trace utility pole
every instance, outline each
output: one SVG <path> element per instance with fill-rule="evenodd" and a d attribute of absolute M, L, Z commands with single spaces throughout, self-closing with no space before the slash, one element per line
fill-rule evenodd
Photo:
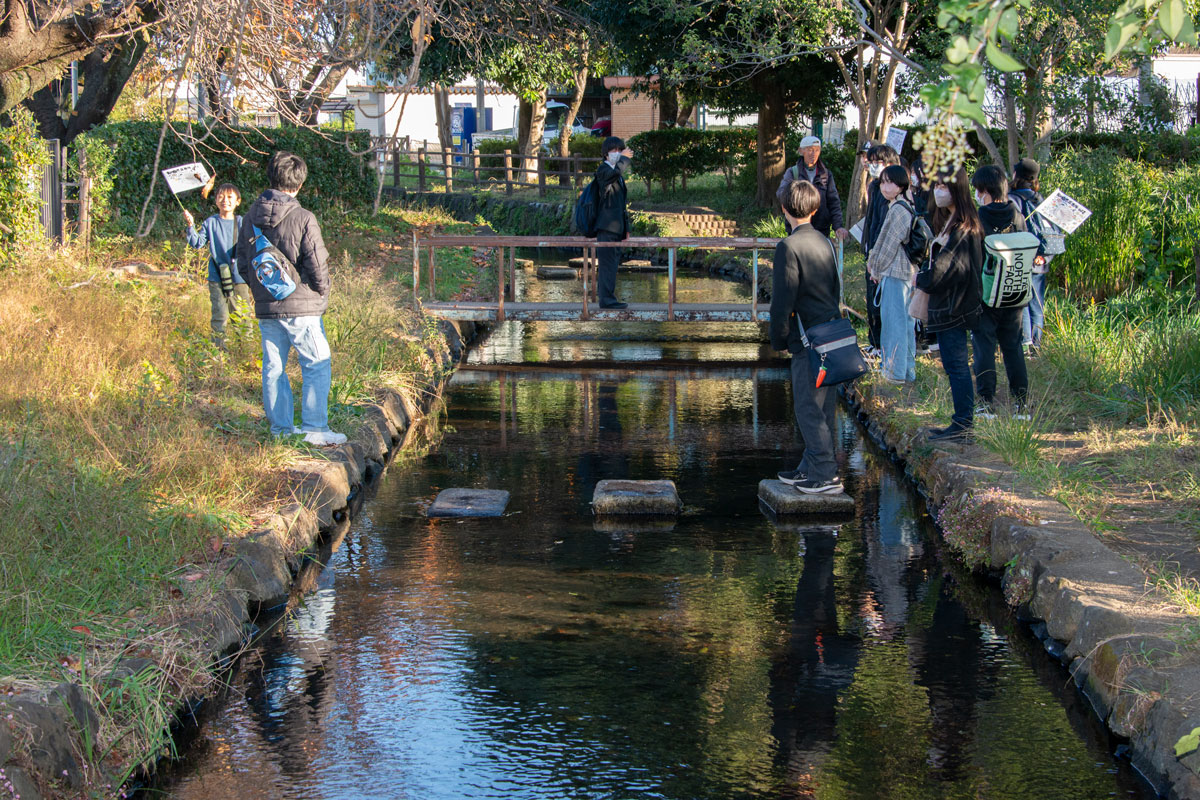
<path fill-rule="evenodd" d="M 476 78 L 476 131 L 484 131 L 486 123 L 486 109 L 484 79 L 480 78 Z"/>

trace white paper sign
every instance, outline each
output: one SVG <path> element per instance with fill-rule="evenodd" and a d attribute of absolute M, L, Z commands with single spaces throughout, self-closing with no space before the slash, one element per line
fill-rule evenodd
<path fill-rule="evenodd" d="M 894 149 L 898 154 L 901 153 L 908 131 L 897 127 L 889 127 L 886 144 Z"/>
<path fill-rule="evenodd" d="M 861 219 L 848 231 L 861 245 L 864 227 L 864 220 Z"/>
<path fill-rule="evenodd" d="M 210 176 L 205 167 L 202 163 L 196 162 L 172 167 L 162 170 L 162 174 L 171 192 L 176 195 L 189 190 L 200 188 L 209 182 Z"/>
<path fill-rule="evenodd" d="M 1054 190 L 1033 212 L 1052 222 L 1067 233 L 1073 233 L 1089 218 L 1092 212 L 1077 201 L 1064 194 L 1059 190 Z"/>

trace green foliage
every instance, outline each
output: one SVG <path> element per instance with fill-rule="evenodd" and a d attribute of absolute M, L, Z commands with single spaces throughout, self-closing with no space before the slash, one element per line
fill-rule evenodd
<path fill-rule="evenodd" d="M 1041 183 L 1045 193 L 1057 187 L 1092 210 L 1092 217 L 1067 240 L 1067 252 L 1055 258 L 1051 266 L 1052 279 L 1075 297 L 1109 298 L 1139 284 L 1174 286 L 1187 284 L 1195 276 L 1192 250 L 1200 235 L 1200 165 L 1188 165 L 1169 171 L 1125 158 L 1110 149 L 1090 151 L 1068 150 L 1055 158 L 1042 173 Z"/>
<path fill-rule="evenodd" d="M 318 212 L 339 208 L 344 209 L 373 201 L 376 178 L 348 148 L 361 152 L 369 147 L 369 134 L 363 130 L 350 133 L 347 142 L 340 137 L 330 137 L 302 128 L 252 129 L 242 128 L 231 130 L 215 129 L 207 133 L 201 149 L 193 150 L 167 132 L 159 169 L 192 161 L 202 161 L 216 176 L 217 182 L 232 182 L 243 193 L 242 211 L 266 186 L 266 165 L 275 151 L 286 150 L 302 156 L 309 166 L 308 177 L 300 196 L 305 206 Z M 111 191 L 102 201 L 110 204 L 113 227 L 128 233 L 135 228 L 151 181 L 161 121 L 133 121 L 105 125 L 88 134 L 87 138 L 113 153 L 110 171 Z M 212 207 L 196 192 L 187 192 L 178 198 L 199 220 L 212 213 Z M 168 215 L 176 207 L 160 175 L 155 183 L 151 206 L 160 206 Z"/>
<path fill-rule="evenodd" d="M 23 109 L 15 109 L 8 114 L 12 123 L 9 127 L 0 127 L 0 227 L 0 266 L 13 258 L 20 247 L 36 239 L 40 234 L 40 186 L 42 167 L 50 162 L 45 142 L 38 136 L 31 113 Z"/>
<path fill-rule="evenodd" d="M 568 151 L 581 157 L 599 159 L 601 156 L 600 150 L 603 142 L 603 137 L 595 136 L 588 134 L 575 134 L 570 137 L 568 144 Z"/>
<path fill-rule="evenodd" d="M 112 194 L 114 186 L 112 167 L 115 160 L 115 151 L 101 138 L 92 133 L 77 136 L 73 143 L 69 158 L 69 168 L 74 179 L 81 177 L 80 151 L 84 151 L 87 174 L 92 179 L 91 195 L 91 215 L 93 220 L 102 220 L 110 218 Z"/>
<path fill-rule="evenodd" d="M 506 138 L 486 139 L 479 141 L 476 148 L 480 156 L 479 161 L 480 167 L 503 169 L 505 165 L 503 155 L 506 150 L 514 154 L 519 152 L 519 147 L 516 139 Z M 503 172 L 489 172 L 484 175 L 497 180 L 503 180 Z"/>
<path fill-rule="evenodd" d="M 634 151 L 633 171 L 646 181 L 649 188 L 650 181 L 658 181 L 665 192 L 679 178 L 685 178 L 709 172 L 708 166 L 705 162 L 705 140 L 710 138 L 705 131 L 677 127 L 646 131 L 631 137 L 627 144 Z"/>
<path fill-rule="evenodd" d="M 700 154 L 707 171 L 718 170 L 724 174 L 727 186 L 731 187 L 735 176 L 742 170 L 755 163 L 757 132 L 755 127 L 726 127 L 706 130 L 700 148 Z"/>
<path fill-rule="evenodd" d="M 1047 305 L 1046 328 L 1039 366 L 1053 374 L 1058 396 L 1071 398 L 1076 411 L 1089 417 L 1112 419 L 1121 424 L 1145 420 L 1147 416 L 1165 412 L 1182 419 L 1194 419 L 1200 400 L 1200 314 L 1189 291 L 1165 294 L 1143 288 L 1101 304 L 1081 306 L 1057 301 Z"/>

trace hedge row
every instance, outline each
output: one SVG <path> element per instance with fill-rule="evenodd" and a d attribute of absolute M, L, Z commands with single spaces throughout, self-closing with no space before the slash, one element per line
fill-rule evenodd
<path fill-rule="evenodd" d="M 757 132 L 754 127 L 733 127 L 702 130 L 676 127 L 642 132 L 630 138 L 628 145 L 634 152 L 634 172 L 647 182 L 648 191 L 653 181 L 657 181 L 665 191 L 680 179 L 686 189 L 687 178 L 716 171 L 724 172 L 728 186 L 732 186 L 735 176 L 755 161 Z"/>
<path fill-rule="evenodd" d="M 243 197 L 242 211 L 266 187 L 266 166 L 274 152 L 284 150 L 299 154 L 308 164 L 308 177 L 300 196 L 305 206 L 319 212 L 335 208 L 349 208 L 373 201 L 377 180 L 362 158 L 351 152 L 368 150 L 369 134 L 363 130 L 349 134 L 348 141 L 340 135 L 334 137 L 299 128 L 242 128 L 211 130 L 193 150 L 168 131 L 158 169 L 195 161 L 205 163 L 218 182 L 237 185 Z M 94 179 L 102 185 L 94 194 L 110 209 L 112 226 L 127 233 L 135 228 L 151 182 L 162 122 L 132 121 L 106 124 L 81 138 L 90 155 L 99 148 L 111 153 L 106 173 L 98 157 L 89 166 Z M 150 207 L 158 206 L 161 214 L 178 214 L 178 208 L 159 174 Z M 200 220 L 214 212 L 212 206 L 195 190 L 178 196 L 184 206 Z"/>
<path fill-rule="evenodd" d="M 41 178 L 43 166 L 50 161 L 45 143 L 37 134 L 32 115 L 24 109 L 16 109 L 9 114 L 12 124 L 7 127 L 0 127 L 0 266 L 13 258 L 20 247 L 33 241 L 40 236 Z"/>

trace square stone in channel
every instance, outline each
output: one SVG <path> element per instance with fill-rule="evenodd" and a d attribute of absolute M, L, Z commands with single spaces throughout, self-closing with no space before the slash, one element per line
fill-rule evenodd
<path fill-rule="evenodd" d="M 639 480 L 609 479 L 599 481 L 595 487 L 592 504 L 595 515 L 674 515 L 678 513 L 681 504 L 673 480 Z"/>
<path fill-rule="evenodd" d="M 776 515 L 803 514 L 844 514 L 853 513 L 855 509 L 854 499 L 845 493 L 835 494 L 804 494 L 793 487 L 775 479 L 763 479 L 759 485 L 759 497 Z"/>
<path fill-rule="evenodd" d="M 510 492 L 503 490 L 456 488 L 442 490 L 426 512 L 429 518 L 498 517 L 503 515 L 510 497 Z"/>

